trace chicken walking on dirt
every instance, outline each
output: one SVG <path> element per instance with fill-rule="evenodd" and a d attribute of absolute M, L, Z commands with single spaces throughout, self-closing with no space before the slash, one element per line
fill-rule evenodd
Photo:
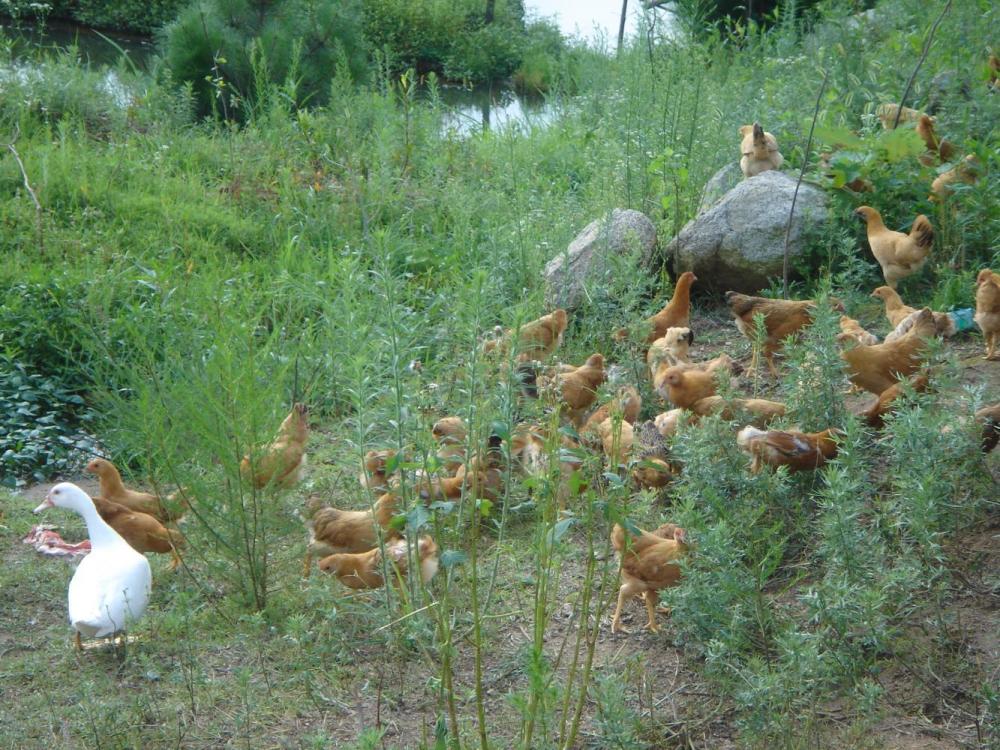
<path fill-rule="evenodd" d="M 611 627 L 612 633 L 623 632 L 621 614 L 625 603 L 637 595 L 642 595 L 645 601 L 648 618 L 646 629 L 656 633 L 659 629 L 656 620 L 657 592 L 662 589 L 677 585 L 681 577 L 681 569 L 677 562 L 689 553 L 685 530 L 670 523 L 653 532 L 641 531 L 637 535 L 628 534 L 621 525 L 615 524 L 611 533 L 611 543 L 621 558 L 621 584 Z"/>

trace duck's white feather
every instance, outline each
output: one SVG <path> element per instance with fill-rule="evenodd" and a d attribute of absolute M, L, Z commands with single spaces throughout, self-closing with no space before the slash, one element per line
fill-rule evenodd
<path fill-rule="evenodd" d="M 147 559 L 130 548 L 131 556 L 123 550 L 104 551 L 94 550 L 80 563 L 69 585 L 68 594 L 69 619 L 74 628 L 85 637 L 106 637 L 127 629 L 129 625 L 142 616 L 147 606 L 151 588 L 151 572 Z"/>
<path fill-rule="evenodd" d="M 45 501 L 35 512 L 54 506 L 74 510 L 82 516 L 87 525 L 92 551 L 81 561 L 68 587 L 68 609 L 70 622 L 80 635 L 87 637 L 106 637 L 125 630 L 145 613 L 151 590 L 151 571 L 147 559 L 134 549 L 99 516 L 91 498 L 80 488 L 70 483 L 62 483 L 51 489 Z"/>

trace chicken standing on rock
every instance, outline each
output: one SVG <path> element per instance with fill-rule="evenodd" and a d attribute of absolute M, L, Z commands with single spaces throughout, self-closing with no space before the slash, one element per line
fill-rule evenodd
<path fill-rule="evenodd" d="M 779 169 L 784 161 L 775 138 L 771 133 L 765 132 L 759 122 L 752 125 L 745 125 L 740 127 L 739 132 L 741 136 L 741 155 L 740 166 L 745 178 L 749 178 L 760 174 L 766 171 Z"/>
<path fill-rule="evenodd" d="M 374 504 L 374 508 L 354 511 L 339 509 L 323 504 L 317 496 L 310 496 L 306 505 L 310 518 L 308 522 L 310 537 L 303 563 L 303 577 L 309 577 L 313 555 L 324 557 L 336 553 L 358 553 L 370 550 L 378 545 L 378 528 L 384 529 L 385 539 L 392 539 L 399 536 L 397 532 L 388 530 L 390 522 L 400 509 L 401 499 L 396 495 L 386 492 Z"/>
<path fill-rule="evenodd" d="M 983 333 L 986 346 L 985 359 L 990 360 L 997 359 L 997 346 L 1000 341 L 1000 274 L 995 273 L 988 269 L 982 269 L 977 276 L 976 303 L 975 321 Z"/>
<path fill-rule="evenodd" d="M 773 430 L 762 431 L 752 426 L 747 426 L 737 434 L 737 443 L 740 448 L 751 455 L 750 473 L 759 473 L 763 465 L 767 464 L 773 467 L 788 466 L 790 471 L 815 470 L 837 455 L 837 444 L 835 438 L 840 432 L 833 429 L 813 433 Z"/>
<path fill-rule="evenodd" d="M 883 275 L 888 286 L 895 289 L 900 280 L 919 271 L 927 261 L 934 239 L 934 230 L 927 217 L 921 214 L 916 217 L 908 234 L 887 229 L 879 212 L 868 206 L 861 206 L 853 213 L 867 224 L 867 238 L 873 254 L 882 269 Z"/>
<path fill-rule="evenodd" d="M 919 369 L 923 352 L 926 346 L 926 340 L 934 335 L 934 324 L 931 311 L 925 307 L 917 316 L 912 330 L 904 336 L 896 341 L 871 346 L 859 345 L 843 351 L 840 356 L 848 363 L 848 377 L 854 385 L 877 395 L 881 394 L 901 379 L 910 376 Z"/>
<path fill-rule="evenodd" d="M 666 538 L 639 529 L 639 535 L 629 535 L 621 525 L 615 524 L 611 533 L 612 546 L 621 555 L 621 585 L 611 627 L 612 633 L 623 631 L 621 615 L 624 604 L 639 593 L 644 596 L 648 617 L 646 628 L 653 632 L 658 632 L 656 618 L 657 592 L 662 589 L 679 584 L 682 572 L 677 562 L 689 552 L 684 529 L 672 525 L 673 536 Z"/>
<path fill-rule="evenodd" d="M 815 300 L 785 300 L 751 296 L 728 290 L 724 296 L 735 318 L 736 327 L 752 342 L 755 336 L 755 327 L 754 316 L 763 315 L 766 338 L 763 347 L 763 353 L 771 373 L 777 377 L 778 372 L 773 360 L 775 354 L 781 347 L 784 339 L 812 323 L 812 315 L 816 305 Z M 831 296 L 830 301 L 834 308 L 843 313 L 843 304 Z M 755 350 L 749 370 L 756 371 L 758 364 L 758 354 Z"/>
<path fill-rule="evenodd" d="M 301 403 L 295 403 L 287 417 L 282 422 L 274 439 L 255 453 L 246 455 L 241 462 L 240 471 L 245 480 L 252 481 L 254 487 L 260 489 L 272 484 L 284 488 L 291 488 L 301 479 L 307 460 L 305 448 L 309 432 L 307 407 Z"/>
<path fill-rule="evenodd" d="M 132 490 L 125 487 L 120 474 L 114 464 L 105 459 L 97 458 L 88 463 L 85 470 L 98 476 L 100 485 L 100 498 L 121 505 L 131 510 L 149 514 L 162 523 L 178 520 L 183 514 L 184 502 L 174 502 L 174 496 L 169 496 L 165 501 L 154 494 Z M 181 510 L 173 510 L 176 505 Z"/>

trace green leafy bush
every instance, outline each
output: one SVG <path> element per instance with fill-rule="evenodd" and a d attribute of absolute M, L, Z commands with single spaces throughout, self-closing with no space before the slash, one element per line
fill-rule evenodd
<path fill-rule="evenodd" d="M 336 1 L 282 0 L 273 3 L 262 0 L 200 0 L 188 7 L 163 32 L 162 45 L 166 62 L 174 82 L 192 86 L 200 115 L 218 111 L 224 118 L 245 119 L 269 92 L 269 86 L 283 85 L 283 94 L 293 104 L 325 102 L 328 98 L 330 82 L 337 68 L 346 69 L 356 81 L 367 77 L 366 47 L 362 32 L 361 0 Z"/>
<path fill-rule="evenodd" d="M 94 446 L 94 440 L 81 431 L 80 425 L 90 421 L 90 416 L 83 408 L 84 402 L 80 395 L 67 389 L 56 379 L 30 372 L 24 365 L 0 354 L 0 485 L 13 488 L 22 480 L 43 481 L 55 475 L 65 474 L 78 469 Z"/>

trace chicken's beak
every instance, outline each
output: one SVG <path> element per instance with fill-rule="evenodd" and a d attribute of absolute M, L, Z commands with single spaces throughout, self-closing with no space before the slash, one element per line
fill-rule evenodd
<path fill-rule="evenodd" d="M 33 510 L 33 514 L 37 514 L 49 508 L 54 507 L 54 504 L 49 496 L 46 496 L 45 500 Z"/>

